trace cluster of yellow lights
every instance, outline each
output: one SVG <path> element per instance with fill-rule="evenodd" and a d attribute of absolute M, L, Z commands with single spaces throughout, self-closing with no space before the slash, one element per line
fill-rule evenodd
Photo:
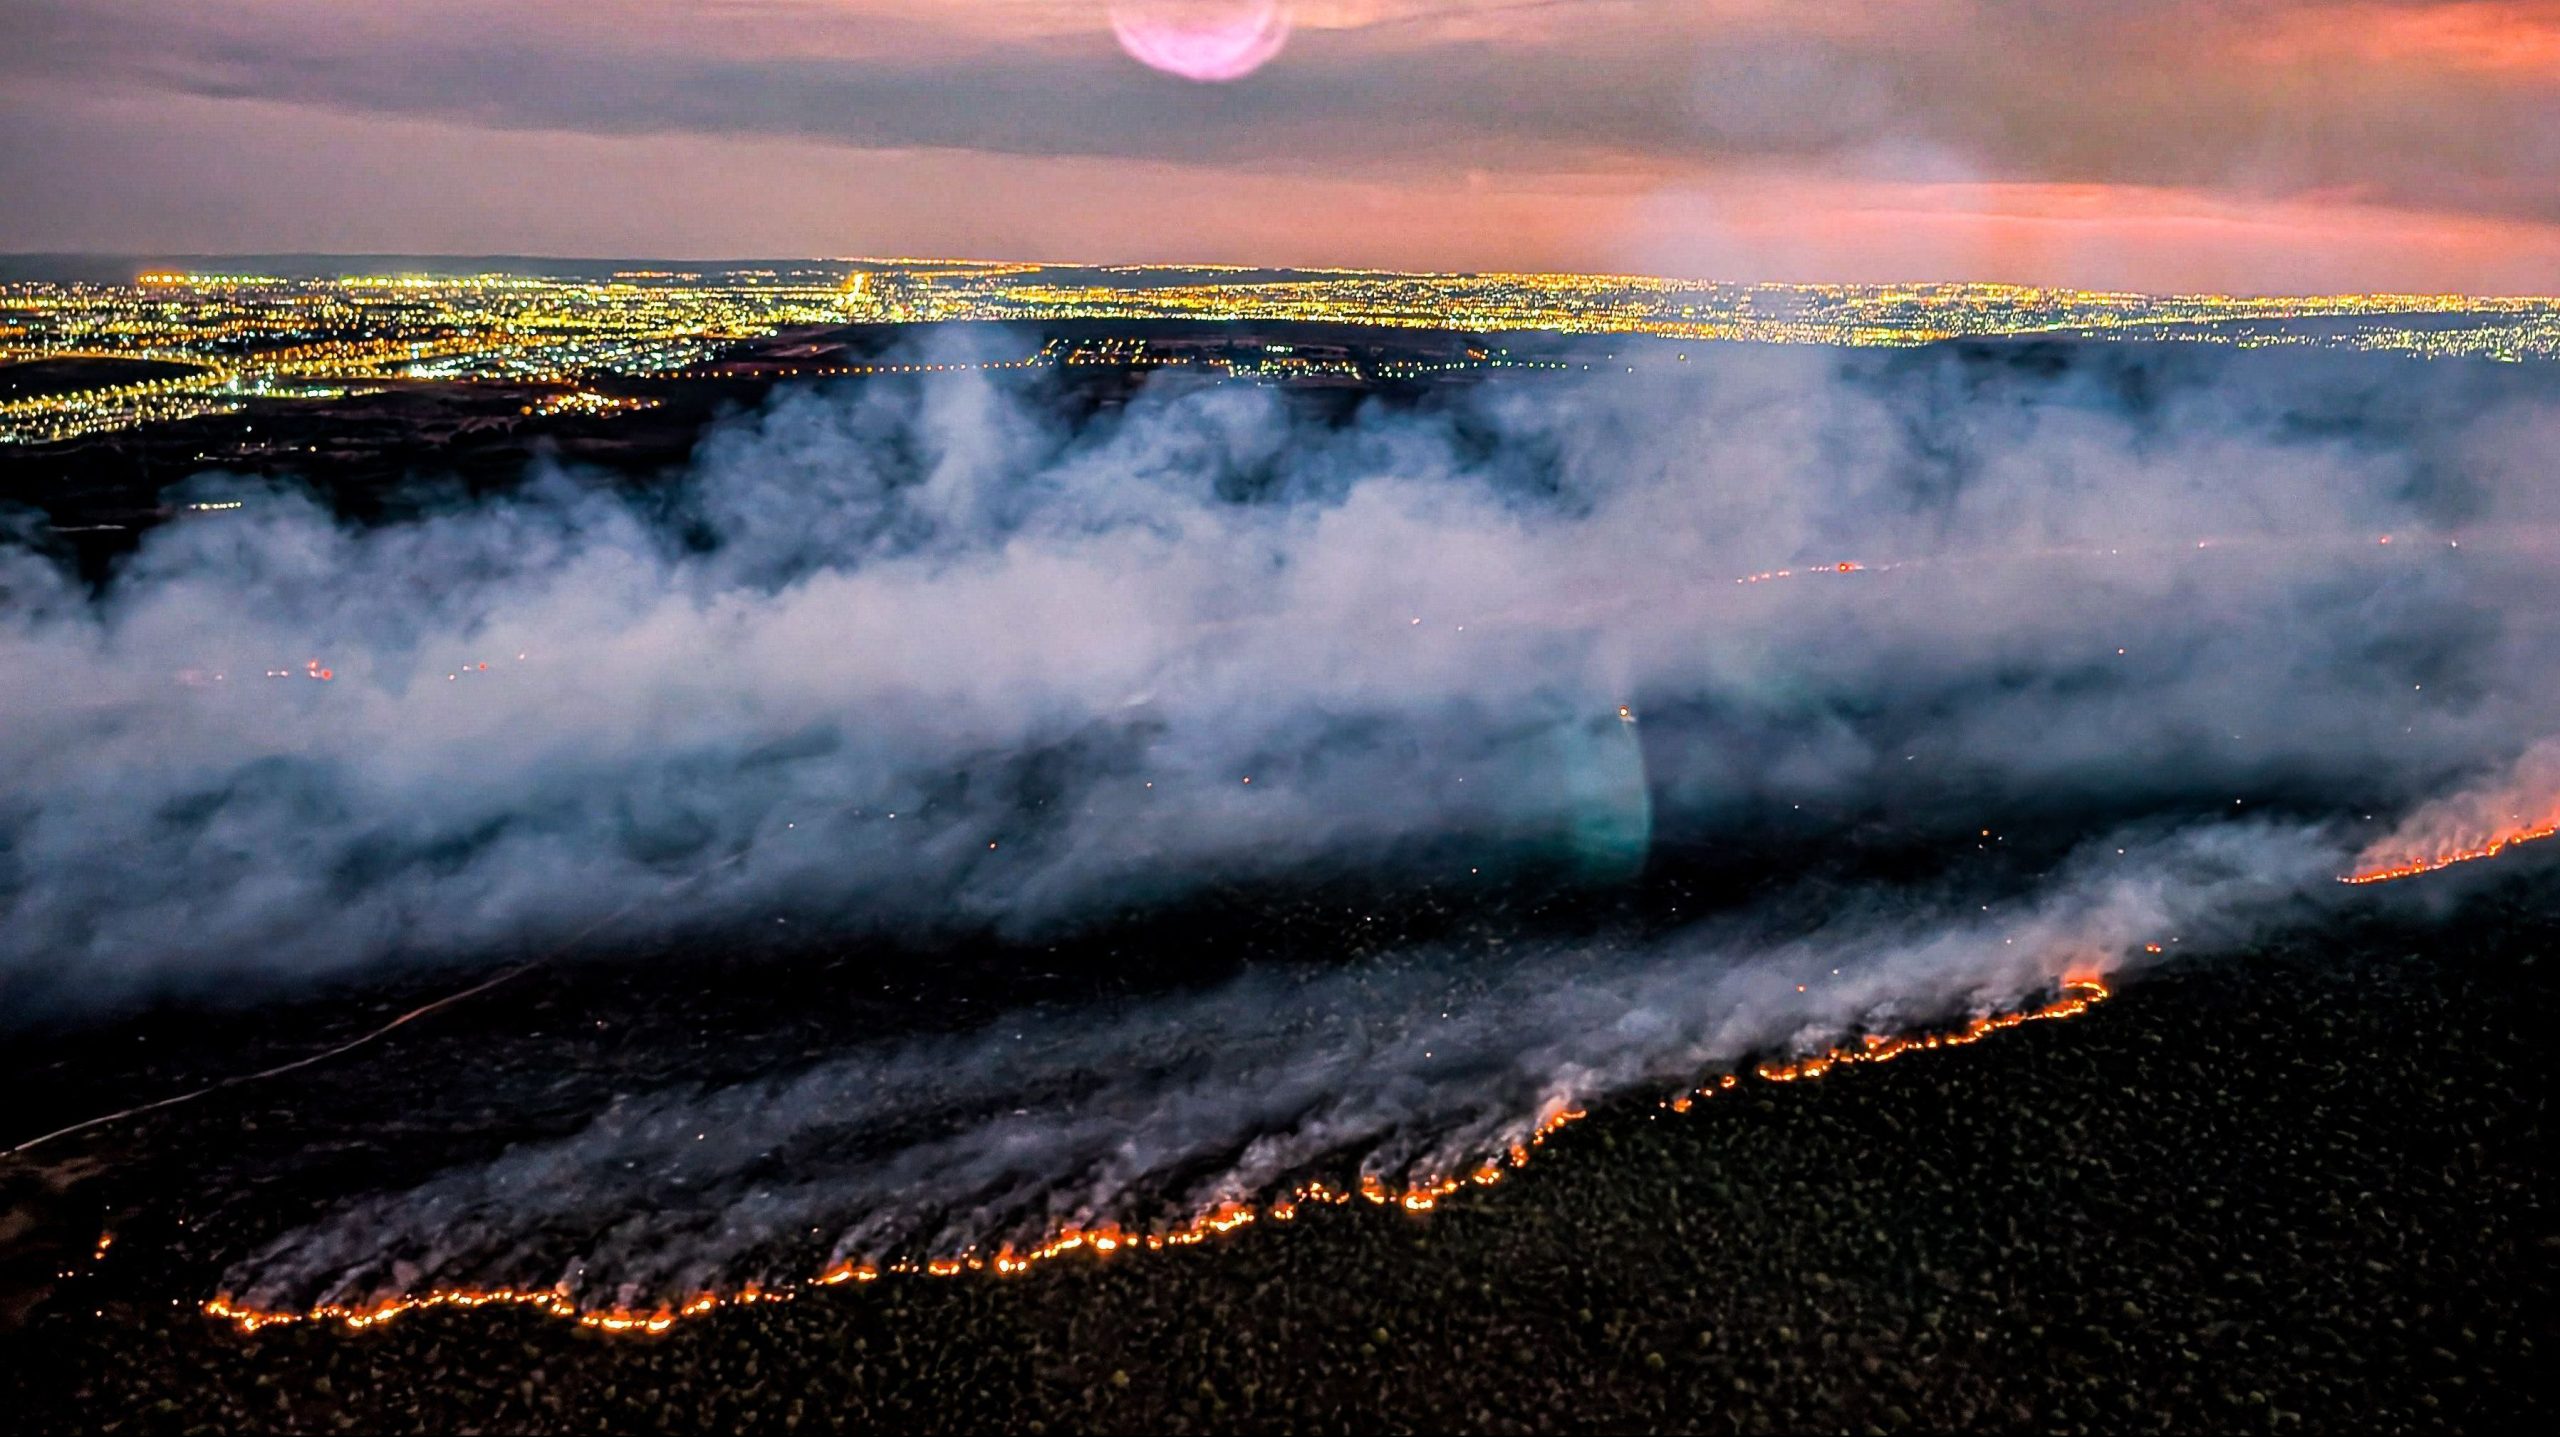
<path fill-rule="evenodd" d="M 1224 1201 L 1167 1230 L 1139 1231 L 1114 1222 L 1064 1228 L 1037 1244 L 886 1263 L 840 1262 L 808 1281 L 813 1288 L 872 1283 L 886 1276 L 954 1277 L 975 1273 L 1011 1276 L 1080 1251 L 1103 1259 L 1122 1251 L 1156 1251 L 1197 1245 L 1261 1221 L 1290 1222 L 1308 1207 L 1360 1203 L 1425 1214 L 1469 1187 L 1492 1187 L 1526 1163 L 1555 1133 L 1587 1116 L 1587 1109 L 1557 1102 L 1507 1152 L 1480 1162 L 1465 1174 L 1413 1181 L 1399 1187 L 1372 1173 L 1348 1189 L 1315 1180 L 1265 1204 Z M 335 1322 L 360 1331 L 419 1309 L 519 1306 L 609 1333 L 663 1333 L 680 1321 L 726 1306 L 744 1306 L 793 1300 L 795 1286 L 750 1287 L 732 1295 L 701 1293 L 688 1301 L 647 1311 L 581 1308 L 563 1289 L 454 1289 L 386 1298 L 366 1306 L 326 1305 L 299 1312 L 258 1310 L 219 1296 L 204 1304 L 206 1315 L 233 1323 L 245 1331 L 296 1322 Z M 1766 1082 L 1791 1082 L 1818 1078 L 1845 1063 L 1880 1062 L 1912 1052 L 1965 1045 L 2024 1023 L 2081 1016 L 2110 995 L 2098 978 L 2075 977 L 2064 982 L 2061 997 L 2037 1007 L 1977 1017 L 1958 1029 L 1890 1037 L 1870 1036 L 1857 1048 L 1836 1048 L 1789 1062 L 1760 1064 L 1752 1073 Z M 1698 1098 L 1737 1088 L 1743 1078 L 1731 1073 L 1668 1100 L 1663 1106 L 1685 1114 Z"/>
<path fill-rule="evenodd" d="M 2382 294 L 2305 296 L 2147 295 L 1979 284 L 1748 285 L 1620 275 L 1249 270 L 1217 266 L 1085 266 L 877 260 L 813 263 L 788 270 L 624 271 L 605 279 L 509 274 L 306 277 L 151 272 L 130 285 L 34 282 L 0 284 L 0 334 L 12 339 L 4 358 L 93 357 L 164 360 L 193 373 L 0 404 L 0 442 L 49 442 L 240 408 L 245 398 L 327 398 L 293 380 L 528 380 L 678 372 L 714 356 L 724 342 L 854 322 L 1189 320 L 1315 321 L 1375 327 L 1906 347 L 1961 336 L 2027 335 L 2355 348 L 2439 358 L 2560 358 L 2560 298 Z M 1358 377 L 1351 359 L 1266 358 L 1240 367 L 1155 353 L 1150 341 L 1124 336 L 1079 346 L 1088 359 L 762 369 L 766 375 L 920 373 L 1090 362 L 1116 345 L 1133 368 L 1191 364 L 1247 379 Z M 1501 348 L 1443 360 L 1386 359 L 1378 372 L 1404 378 L 1468 369 L 1592 370 L 1593 364 Z M 2352 321 L 2304 330 L 2301 319 Z M 348 337 L 305 344 L 315 331 Z"/>
<path fill-rule="evenodd" d="M 521 406 L 524 415 L 574 415 L 603 416 L 658 407 L 661 402 L 654 398 L 631 396 L 611 396 L 587 390 L 573 390 L 545 396 L 536 403 Z"/>

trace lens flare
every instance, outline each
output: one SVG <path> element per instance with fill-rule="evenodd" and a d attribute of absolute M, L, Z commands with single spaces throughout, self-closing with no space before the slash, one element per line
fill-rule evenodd
<path fill-rule="evenodd" d="M 1114 0 L 1109 10 L 1113 32 L 1127 55 L 1152 68 L 1199 83 L 1230 82 L 1248 75 L 1276 56 L 1287 42 L 1292 22 L 1284 0 Z"/>

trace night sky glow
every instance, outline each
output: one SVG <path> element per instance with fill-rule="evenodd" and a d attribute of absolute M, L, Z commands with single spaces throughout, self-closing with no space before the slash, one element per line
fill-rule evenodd
<path fill-rule="evenodd" d="M 574 6 L 384 0 L 29 0 L 11 7 L 0 55 L 0 249 L 188 253 L 307 251 L 708 257 L 848 254 L 1637 273 L 1823 282 L 1972 279 L 2155 291 L 2547 293 L 2560 254 L 2560 0 L 2129 0 L 2101 5 L 2000 5 L 1971 0 L 1028 0 L 598 0 Z"/>

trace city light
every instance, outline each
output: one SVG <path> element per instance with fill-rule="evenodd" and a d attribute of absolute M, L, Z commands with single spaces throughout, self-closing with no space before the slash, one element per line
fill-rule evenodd
<path fill-rule="evenodd" d="M 1682 341 L 1908 347 L 1967 337 L 2163 340 L 2244 347 L 2303 346 L 2501 361 L 2560 358 L 2560 299 L 2381 293 L 2298 297 L 2158 296 L 1989 284 L 1827 285 L 1734 284 L 1619 275 L 1254 270 L 1200 266 L 1087 266 L 902 259 L 814 262 L 789 269 L 628 270 L 593 278 L 517 274 L 290 277 L 152 271 L 128 285 L 29 282 L 0 286 L 0 364 L 42 360 L 145 361 L 153 373 L 0 400 L 0 443 L 52 443 L 244 408 L 253 402 L 331 399 L 407 382 L 550 384 L 593 398 L 544 401 L 533 413 L 601 416 L 640 407 L 588 389 L 592 381 L 683 374 L 777 337 L 786 346 L 755 357 L 754 375 L 772 379 L 979 372 L 1049 365 L 1192 369 L 1225 380 L 1314 384 L 1426 379 L 1468 371 L 1586 372 L 1596 359 L 1473 341 L 1447 358 L 1359 359 L 1338 343 L 1268 343 L 1252 355 L 1129 335 L 1053 343 L 1031 356 L 979 362 L 868 362 L 792 339 L 851 324 L 1050 323 L 1104 321 L 1301 322 L 1484 335 L 1629 336 Z M 1611 354 L 1608 368 L 1633 371 L 1638 365 Z"/>

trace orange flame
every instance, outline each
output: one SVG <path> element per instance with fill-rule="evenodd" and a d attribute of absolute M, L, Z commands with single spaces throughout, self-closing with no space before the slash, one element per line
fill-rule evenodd
<path fill-rule="evenodd" d="M 2494 857 L 2507 849 L 2560 834 L 2560 820 L 2521 826 L 2470 846 L 2400 860 L 2339 877 L 2342 884 L 2363 885 L 2392 881 L 2437 871 L 2457 864 Z"/>
<path fill-rule="evenodd" d="M 2496 856 L 2510 848 L 2560 834 L 2560 739 L 2547 739 L 2525 751 L 2504 783 L 2428 803 L 2409 816 L 2388 839 L 2367 849 L 2354 871 L 2340 877 L 2343 883 L 2361 885 L 2406 878 Z"/>
<path fill-rule="evenodd" d="M 1100 1259 L 1123 1247 L 1143 1245 L 1150 1251 L 1197 1244 L 1264 1219 L 1291 1222 L 1306 1205 L 1345 1205 L 1356 1200 L 1425 1214 L 1471 1185 L 1493 1187 L 1556 1133 L 1587 1116 L 1587 1110 L 1558 1101 L 1500 1158 L 1487 1158 L 1461 1177 L 1439 1176 L 1408 1180 L 1399 1190 L 1378 1174 L 1362 1174 L 1356 1189 L 1334 1188 L 1317 1179 L 1263 1205 L 1240 1201 L 1221 1202 L 1164 1231 L 1132 1236 L 1115 1223 L 1066 1227 L 1030 1247 L 1001 1246 L 991 1259 L 975 1252 L 875 1265 L 842 1260 L 803 1283 L 767 1288 L 749 1286 L 733 1296 L 704 1292 L 677 1307 L 649 1310 L 581 1308 L 564 1289 L 446 1289 L 384 1299 L 370 1306 L 323 1305 L 302 1311 L 259 1311 L 219 1295 L 202 1305 L 207 1316 L 233 1323 L 244 1332 L 295 1322 L 337 1322 L 361 1331 L 416 1310 L 516 1305 L 609 1333 L 664 1333 L 681 1320 L 702 1316 L 720 1307 L 794 1301 L 802 1288 L 872 1283 L 887 1273 L 945 1278 L 982 1271 L 1008 1277 L 1076 1251 L 1091 1250 Z M 2096 978 L 2066 979 L 2061 996 L 2039 1007 L 1976 1017 L 1957 1030 L 1898 1036 L 1868 1035 L 1857 1048 L 1837 1048 L 1784 1063 L 1763 1063 L 1751 1071 L 1765 1082 L 1790 1082 L 1819 1077 L 1842 1063 L 1887 1061 L 1906 1053 L 1962 1045 L 2029 1022 L 2079 1016 L 2110 996 L 2108 988 Z M 1735 1089 L 1743 1079 L 1727 1072 L 1666 1102 L 1674 1111 L 1687 1112 L 1695 1099 Z"/>
<path fill-rule="evenodd" d="M 1818 1078 L 1844 1063 L 1882 1063 L 1910 1053 L 1971 1044 L 1994 1033 L 2032 1022 L 2078 1017 L 2110 996 L 2110 990 L 2095 978 L 2066 979 L 2061 996 L 2038 1008 L 1978 1016 L 1957 1030 L 1897 1036 L 1867 1035 L 1856 1048 L 1837 1047 L 1785 1063 L 1763 1063 L 1753 1071 L 1764 1080 L 1783 1083 Z M 1729 1080 L 1716 1087 L 1696 1089 L 1696 1096 L 1708 1096 L 1733 1086 Z"/>

